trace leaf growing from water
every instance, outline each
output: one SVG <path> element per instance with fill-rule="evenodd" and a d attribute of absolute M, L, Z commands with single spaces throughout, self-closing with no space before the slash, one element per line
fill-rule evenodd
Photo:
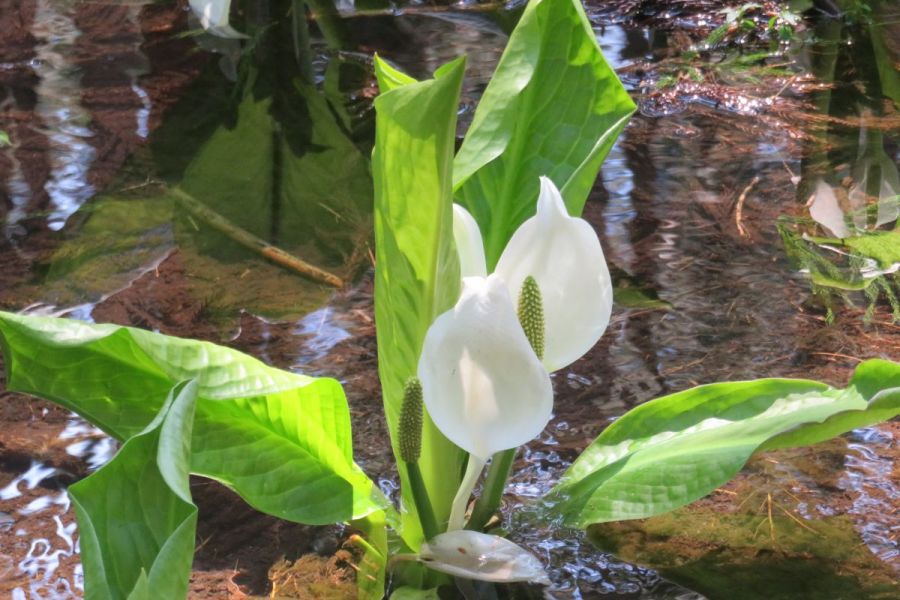
<path fill-rule="evenodd" d="M 850 384 L 868 403 L 865 410 L 853 410 L 837 413 L 821 423 L 812 423 L 801 426 L 769 439 L 759 450 L 769 450 L 810 445 L 821 442 L 855 429 L 865 427 L 891 419 L 900 413 L 900 364 L 885 360 L 873 359 L 860 364 L 854 372 Z"/>
<path fill-rule="evenodd" d="M 416 82 L 397 76 L 394 83 L 376 99 L 376 138 L 372 161 L 375 195 L 376 278 L 375 301 L 380 376 L 386 415 L 396 456 L 400 407 L 406 380 L 415 374 L 426 331 L 436 317 L 452 306 L 459 292 L 459 268 L 452 237 L 452 208 L 450 171 L 454 146 L 457 107 L 464 63 L 458 60 L 440 69 L 433 80 Z M 451 500 L 459 482 L 463 453 L 437 430 L 426 412 L 423 425 L 422 454 L 419 465 L 439 525 L 448 519 Z M 421 527 L 412 512 L 404 515 L 402 535 L 408 544 L 415 550 L 422 539 Z M 404 506 L 411 510 L 414 505 L 404 463 L 399 462 Z M 384 74 L 394 71 L 377 60 L 380 84 L 386 88 Z"/>
<path fill-rule="evenodd" d="M 158 415 L 144 431 L 128 439 L 116 456 L 100 470 L 69 488 L 79 523 L 81 553 L 85 574 L 85 599 L 140 600 L 154 598 L 184 598 L 187 592 L 193 554 L 197 515 L 188 487 L 191 435 L 198 385 L 192 381 L 174 386 Z"/>
<path fill-rule="evenodd" d="M 494 74 L 478 106 L 472 124 L 454 161 L 453 181 L 457 200 L 469 210 L 478 222 L 485 239 L 488 270 L 492 270 L 514 230 L 533 213 L 538 190 L 535 184 L 539 176 L 548 175 L 561 190 L 570 214 L 579 215 L 602 162 L 635 108 L 626 91 L 604 58 L 579 0 L 531 0 L 511 36 Z"/>
<path fill-rule="evenodd" d="M 857 375 L 846 389 L 835 389 L 817 382 L 805 380 L 772 379 L 705 385 L 657 399 L 635 408 L 613 423 L 583 452 L 549 496 L 569 524 L 580 527 L 601 522 L 648 517 L 678 508 L 703 496 L 731 479 L 752 455 L 774 436 L 785 435 L 771 447 L 781 447 L 816 442 L 856 427 L 896 416 L 900 411 L 897 391 L 898 365 L 884 361 L 870 361 L 858 366 Z"/>
<path fill-rule="evenodd" d="M 198 397 L 192 444 L 191 471 L 227 484 L 255 508 L 284 519 L 311 524 L 327 524 L 361 517 L 386 506 L 386 501 L 366 475 L 353 463 L 348 409 L 341 385 L 333 379 L 308 377 L 272 368 L 242 353 L 210 343 L 177 338 L 114 325 L 90 325 L 72 320 L 29 317 L 0 312 L 0 346 L 5 354 L 9 389 L 37 395 L 73 410 L 117 439 L 125 440 L 139 433 L 155 418 L 172 386 L 179 381 L 197 379 Z"/>

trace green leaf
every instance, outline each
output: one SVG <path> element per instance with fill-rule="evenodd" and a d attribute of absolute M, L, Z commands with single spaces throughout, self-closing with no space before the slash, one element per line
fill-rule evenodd
<path fill-rule="evenodd" d="M 0 312 L 0 344 L 6 357 L 8 389 L 38 395 L 73 410 L 108 433 L 124 441 L 143 430 L 156 416 L 170 388 L 179 381 L 197 379 L 199 397 L 193 433 L 191 471 L 229 485 L 256 509 L 285 519 L 310 524 L 326 524 L 361 517 L 387 504 L 377 488 L 353 462 L 348 409 L 341 385 L 332 379 L 308 377 L 272 368 L 240 352 L 205 342 L 181 339 L 113 325 L 90 325 L 71 320 L 29 317 Z"/>
<path fill-rule="evenodd" d="M 900 364 L 880 359 L 874 359 L 859 364 L 849 384 L 869 403 L 864 410 L 855 410 L 838 413 L 821 423 L 807 424 L 774 437 L 761 446 L 759 450 L 768 450 L 809 445 L 821 442 L 855 429 L 886 421 L 900 414 Z"/>
<path fill-rule="evenodd" d="M 374 58 L 374 69 L 380 93 L 384 94 L 390 90 L 418 82 L 415 79 L 393 67 L 376 54 Z"/>
<path fill-rule="evenodd" d="M 437 588 L 423 590 L 411 587 L 405 586 L 396 589 L 390 596 L 390 600 L 441 600 Z"/>
<path fill-rule="evenodd" d="M 376 100 L 376 137 L 372 160 L 375 195 L 376 274 L 375 297 L 379 366 L 386 416 L 394 446 L 394 454 L 398 457 L 397 430 L 405 380 L 415 374 L 425 334 L 435 317 L 453 305 L 459 293 L 459 266 L 452 240 L 451 164 L 454 146 L 458 100 L 465 62 L 460 58 L 446 67 L 431 80 L 403 85 L 382 93 Z M 463 453 L 441 434 L 426 415 L 423 429 L 422 454 L 419 464 L 438 522 L 446 522 L 461 473 Z M 402 484 L 403 503 L 409 513 L 404 514 L 402 534 L 407 544 L 417 550 L 423 534 L 416 517 L 404 463 L 398 460 Z M 381 63 L 379 69 L 384 75 L 387 66 Z"/>
<path fill-rule="evenodd" d="M 457 200 L 467 207 L 479 223 L 484 238 L 489 269 L 493 267 L 514 230 L 526 219 L 534 214 L 540 176 L 548 175 L 561 191 L 571 215 L 579 215 L 601 164 L 635 107 L 613 70 L 604 59 L 579 0 L 531 0 L 512 34 L 495 72 L 478 106 L 472 123 L 454 163 L 454 185 Z"/>
<path fill-rule="evenodd" d="M 876 260 L 881 268 L 887 269 L 900 262 L 900 229 L 891 231 L 882 231 L 867 233 L 863 235 L 844 239 L 842 243 L 849 247 L 857 253 Z"/>
<path fill-rule="evenodd" d="M 704 385 L 651 401 L 630 411 L 607 428 L 575 462 L 550 495 L 567 523 L 581 527 L 600 522 L 648 517 L 669 511 L 700 498 L 729 480 L 768 439 L 811 423 L 820 423 L 848 411 L 862 412 L 871 406 L 874 410 L 870 417 L 879 419 L 897 414 L 897 391 L 881 392 L 897 385 L 897 364 L 874 360 L 860 366 L 851 386 L 841 391 L 813 381 L 780 379 L 762 379 L 753 381 Z M 829 435 L 843 432 L 842 426 L 855 427 L 858 421 L 850 417 L 839 417 L 826 429 Z M 783 438 L 783 442 L 817 441 L 822 430 L 816 429 Z M 780 442 L 777 447 L 794 444 Z"/>
<path fill-rule="evenodd" d="M 185 598 L 187 591 L 193 555 L 197 510 L 191 499 L 188 480 L 189 474 L 191 431 L 198 389 L 197 383 L 192 381 L 175 386 L 157 416 L 144 431 L 130 438 L 111 461 L 95 473 L 69 488 L 79 524 L 81 552 L 85 575 L 85 596 L 86 600 L 103 599 Z"/>
<path fill-rule="evenodd" d="M 357 578 L 358 600 L 381 600 L 384 596 L 387 561 L 388 554 L 387 521 L 385 513 L 381 511 L 376 511 L 359 520 L 353 521 L 351 525 L 362 532 L 363 536 L 352 536 L 350 540 L 363 549 L 363 559 L 358 563 Z"/>

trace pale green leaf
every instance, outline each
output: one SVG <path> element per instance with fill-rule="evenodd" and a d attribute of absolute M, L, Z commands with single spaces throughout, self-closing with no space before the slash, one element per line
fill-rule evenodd
<path fill-rule="evenodd" d="M 149 590 L 158 598 L 184 598 L 187 592 L 193 554 L 197 515 L 188 487 L 191 431 L 198 387 L 194 381 L 175 386 L 156 417 L 144 431 L 130 438 L 111 461 L 95 473 L 69 488 L 79 525 L 81 554 L 85 575 L 85 600 L 150 599 Z"/>
<path fill-rule="evenodd" d="M 761 446 L 759 450 L 769 450 L 810 445 L 824 441 L 852 430 L 892 419 L 900 413 L 900 364 L 880 359 L 873 359 L 860 364 L 855 371 L 850 384 L 868 403 L 864 410 L 854 410 L 837 413 L 821 423 L 806 424 L 774 437 Z"/>
<path fill-rule="evenodd" d="M 900 263 L 900 229 L 891 231 L 881 231 L 866 233 L 857 237 L 852 237 L 841 240 L 842 244 L 847 246 L 860 255 L 876 260 L 881 268 L 888 269 L 894 265 Z"/>
<path fill-rule="evenodd" d="M 451 168 L 459 93 L 465 61 L 457 60 L 434 79 L 393 88 L 376 98 L 376 138 L 372 161 L 375 195 L 376 278 L 375 297 L 379 366 L 386 416 L 397 456 L 397 428 L 405 381 L 415 374 L 425 334 L 435 317 L 453 305 L 459 291 L 459 267 L 452 241 Z M 419 464 L 438 522 L 447 521 L 453 496 L 459 483 L 463 453 L 441 434 L 426 414 L 422 443 L 422 457 Z M 411 512 L 404 515 L 402 533 L 405 541 L 415 550 L 423 538 L 416 515 Z M 405 468 L 401 461 L 400 468 L 404 508 L 414 510 Z"/>
<path fill-rule="evenodd" d="M 849 388 L 838 390 L 813 381 L 774 379 L 704 385 L 651 401 L 632 410 L 609 426 L 574 463 L 561 482 L 550 494 L 567 523 L 581 527 L 600 522 L 647 517 L 669 511 L 700 498 L 729 480 L 768 439 L 810 424 L 820 423 L 848 411 L 865 411 L 871 398 L 874 419 L 888 418 L 897 412 L 896 393 L 878 391 L 896 387 L 896 371 L 888 381 L 882 376 L 897 365 L 881 361 L 860 365 L 858 378 Z M 778 447 L 818 440 L 822 431 L 815 428 L 792 439 L 789 434 Z M 827 430 L 828 435 L 840 433 L 862 421 L 849 417 L 838 417 Z"/>
<path fill-rule="evenodd" d="M 390 90 L 417 82 L 414 78 L 396 69 L 376 54 L 374 58 L 374 69 L 380 93 L 384 94 Z"/>
<path fill-rule="evenodd" d="M 534 212 L 539 187 L 538 178 L 543 175 L 550 177 L 561 191 L 571 215 L 579 215 L 602 162 L 635 108 L 615 73 L 604 59 L 579 0 L 531 0 L 512 34 L 495 72 L 478 106 L 472 123 L 454 163 L 454 187 L 457 199 L 470 210 L 480 225 L 484 238 L 489 269 L 493 267 L 513 231 Z"/>
<path fill-rule="evenodd" d="M 179 381 L 196 378 L 199 397 L 193 435 L 191 471 L 224 482 L 258 510 L 289 520 L 312 524 L 325 524 L 361 517 L 386 505 L 378 489 L 353 462 L 348 409 L 341 385 L 332 379 L 308 377 L 275 369 L 239 352 L 210 343 L 181 339 L 129 328 L 106 325 L 90 325 L 70 320 L 20 316 L 0 312 L 0 340 L 6 359 L 8 388 L 47 398 L 74 411 L 122 441 L 140 432 L 156 416 L 170 388 Z"/>

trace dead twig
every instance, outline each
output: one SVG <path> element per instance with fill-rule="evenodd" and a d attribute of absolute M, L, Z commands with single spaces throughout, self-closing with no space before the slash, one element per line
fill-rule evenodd
<path fill-rule="evenodd" d="M 180 204 L 192 214 L 241 245 L 277 264 L 310 279 L 338 288 L 343 287 L 343 280 L 339 277 L 307 262 L 275 246 L 271 245 L 247 231 L 239 227 L 192 196 L 179 188 L 171 188 L 171 192 Z"/>
<path fill-rule="evenodd" d="M 743 207 L 749 193 L 752 189 L 759 181 L 759 176 L 755 176 L 751 182 L 747 185 L 740 195 L 737 201 L 735 216 L 735 221 L 739 234 L 743 237 L 747 237 L 748 234 L 742 223 L 743 217 Z"/>
<path fill-rule="evenodd" d="M 839 353 L 821 352 L 811 352 L 810 355 L 822 356 L 833 357 L 852 360 L 863 363 L 864 359 L 857 357 Z"/>

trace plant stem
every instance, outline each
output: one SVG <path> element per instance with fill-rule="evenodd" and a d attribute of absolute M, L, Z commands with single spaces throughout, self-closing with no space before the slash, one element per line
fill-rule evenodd
<path fill-rule="evenodd" d="M 517 448 L 513 448 L 494 454 L 485 482 L 483 493 L 476 502 L 465 529 L 481 531 L 498 509 L 507 480 L 513 464 Z"/>
<path fill-rule="evenodd" d="M 439 534 L 439 529 L 437 523 L 417 461 L 406 462 L 408 476 L 415 506 L 426 541 Z"/>
<path fill-rule="evenodd" d="M 447 531 L 452 531 L 462 529 L 464 525 L 466 507 L 469 499 L 480 474 L 485 465 L 486 461 L 473 455 L 470 455 L 464 476 L 457 493 L 453 501 Z"/>
<path fill-rule="evenodd" d="M 381 564 L 385 564 L 385 557 L 361 536 L 357 534 L 353 534 L 348 540 L 350 544 L 354 545 L 377 558 Z"/>

